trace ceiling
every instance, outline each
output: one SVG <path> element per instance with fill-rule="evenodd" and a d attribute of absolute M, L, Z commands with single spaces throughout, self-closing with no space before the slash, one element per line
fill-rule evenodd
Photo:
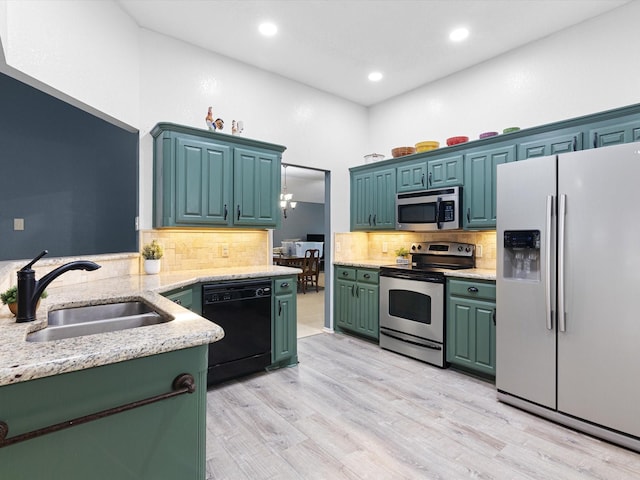
<path fill-rule="evenodd" d="M 630 0 L 117 0 L 123 9 L 141 26 L 322 90 L 365 106 L 370 106 L 470 67 L 506 52 L 621 6 Z M 275 37 L 265 38 L 257 32 L 258 23 L 269 19 L 280 29 Z M 448 37 L 451 29 L 466 26 L 471 32 L 466 42 L 452 43 Z M 370 82 L 366 76 L 373 70 L 381 71 L 385 77 L 377 83 Z"/>

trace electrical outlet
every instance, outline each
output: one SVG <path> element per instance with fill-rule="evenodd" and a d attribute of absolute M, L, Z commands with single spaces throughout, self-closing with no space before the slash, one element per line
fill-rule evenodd
<path fill-rule="evenodd" d="M 224 243 L 223 245 L 222 243 L 222 257 L 228 257 L 229 255 L 229 245 L 228 243 Z"/>
<path fill-rule="evenodd" d="M 23 231 L 24 229 L 24 219 L 22 218 L 14 218 L 14 230 L 17 231 Z"/>
<path fill-rule="evenodd" d="M 382 245 L 382 253 L 387 253 L 388 251 L 388 244 L 387 242 L 383 242 Z"/>
<path fill-rule="evenodd" d="M 476 256 L 477 258 L 481 258 L 483 253 L 482 245 L 481 244 L 477 244 L 476 247 Z"/>
<path fill-rule="evenodd" d="M 336 252 L 340 252 L 341 250 L 341 244 L 340 242 L 336 242 L 335 247 Z"/>

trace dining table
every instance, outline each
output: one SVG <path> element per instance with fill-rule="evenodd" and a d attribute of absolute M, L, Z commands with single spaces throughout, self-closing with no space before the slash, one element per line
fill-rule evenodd
<path fill-rule="evenodd" d="M 282 266 L 295 267 L 301 267 L 304 261 L 304 257 L 295 256 L 279 255 L 273 255 L 273 264 Z"/>

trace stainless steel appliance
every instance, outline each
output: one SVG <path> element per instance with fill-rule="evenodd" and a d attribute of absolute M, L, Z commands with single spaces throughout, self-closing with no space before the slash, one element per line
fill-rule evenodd
<path fill-rule="evenodd" d="M 214 322 L 222 327 L 225 333 L 225 337 L 209 346 L 209 353 L 207 383 L 210 385 L 243 375 L 262 370 L 271 364 L 271 303 L 272 289 L 270 280 L 250 280 L 207 285 L 203 285 L 203 317 Z"/>
<path fill-rule="evenodd" d="M 451 187 L 449 188 L 436 189 L 405 193 L 399 193 L 396 197 L 396 230 L 423 231 L 433 231 L 457 229 L 462 228 L 462 187 Z"/>
<path fill-rule="evenodd" d="M 430 242 L 411 245 L 412 261 L 409 266 L 383 266 L 380 270 L 380 347 L 441 367 L 445 366 L 444 336 L 445 326 L 445 311 L 444 288 L 446 270 L 471 268 L 475 266 L 475 245 L 449 242 Z"/>
<path fill-rule="evenodd" d="M 572 427 L 640 451 L 640 382 L 640 363 L 638 356 L 640 337 L 640 320 L 635 305 L 639 293 L 640 263 L 638 208 L 640 201 L 640 142 L 505 164 L 497 167 L 497 350 L 496 383 L 499 400 Z"/>

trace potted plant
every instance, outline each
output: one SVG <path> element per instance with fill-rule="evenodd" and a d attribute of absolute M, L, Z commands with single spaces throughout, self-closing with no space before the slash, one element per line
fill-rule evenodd
<path fill-rule="evenodd" d="M 144 267 L 145 273 L 150 274 L 158 274 L 160 271 L 160 260 L 163 255 L 163 248 L 155 239 L 149 244 L 143 245 L 142 255 L 144 259 Z"/>
<path fill-rule="evenodd" d="M 399 247 L 401 248 L 395 250 L 396 258 L 396 263 L 399 264 L 407 264 L 410 262 L 409 261 L 408 257 L 410 252 L 405 248 L 403 247 Z"/>
<path fill-rule="evenodd" d="M 0 294 L 0 299 L 2 303 L 7 305 L 14 316 L 17 314 L 17 286 L 13 286 L 8 289 L 4 292 Z M 45 298 L 49 295 L 44 290 L 40 297 L 40 299 Z M 40 301 L 39 299 L 36 308 L 39 306 Z"/>

